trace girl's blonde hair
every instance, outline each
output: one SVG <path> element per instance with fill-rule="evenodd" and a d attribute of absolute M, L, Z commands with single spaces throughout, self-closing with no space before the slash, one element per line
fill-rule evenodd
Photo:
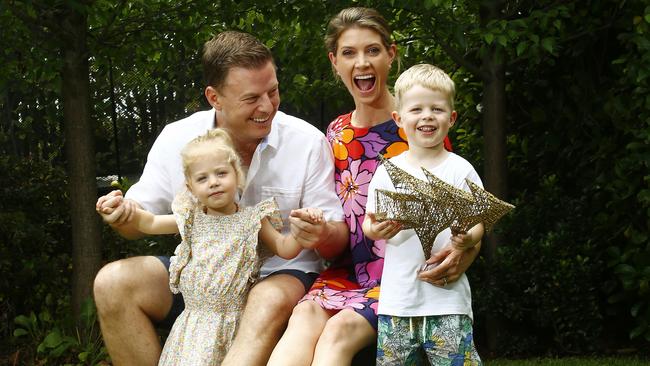
<path fill-rule="evenodd" d="M 185 145 L 181 152 L 182 165 L 184 174 L 187 181 L 190 180 L 191 173 L 189 168 L 191 164 L 202 158 L 211 157 L 219 153 L 225 154 L 228 163 L 231 164 L 235 171 L 239 189 L 243 189 L 245 183 L 241 160 L 234 147 L 232 139 L 227 131 L 221 128 L 216 128 L 208 131 L 203 135 L 198 136 Z"/>
<path fill-rule="evenodd" d="M 417 85 L 436 91 L 443 93 L 447 96 L 451 109 L 454 110 L 455 84 L 448 74 L 441 69 L 431 64 L 419 64 L 411 67 L 405 71 L 399 76 L 394 85 L 395 101 L 395 109 L 399 111 L 403 103 L 403 96 L 408 90 Z"/>
<path fill-rule="evenodd" d="M 342 10 L 330 20 L 328 24 L 324 41 L 327 51 L 336 55 L 338 48 L 338 40 L 343 32 L 351 28 L 366 28 L 374 31 L 379 35 L 386 50 L 390 48 L 393 43 L 390 26 L 380 13 L 374 9 L 361 7 L 350 7 Z M 396 53 L 399 73 L 400 59 Z M 332 65 L 334 74 L 336 77 L 336 71 Z"/>

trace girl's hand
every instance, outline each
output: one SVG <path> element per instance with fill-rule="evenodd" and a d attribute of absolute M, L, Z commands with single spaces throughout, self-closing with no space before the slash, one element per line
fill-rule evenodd
<path fill-rule="evenodd" d="M 315 249 L 326 239 L 329 234 L 329 229 L 326 221 L 323 217 L 322 210 L 315 208 L 304 208 L 300 209 L 292 210 L 289 216 L 290 231 L 293 236 L 304 249 Z"/>

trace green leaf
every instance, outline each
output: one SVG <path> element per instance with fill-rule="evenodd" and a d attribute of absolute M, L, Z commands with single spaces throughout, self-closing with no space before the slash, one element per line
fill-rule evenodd
<path fill-rule="evenodd" d="M 25 329 L 21 328 L 18 328 L 14 330 L 13 335 L 14 337 L 18 337 L 30 334 Z"/>
<path fill-rule="evenodd" d="M 60 345 L 63 341 L 62 335 L 61 334 L 59 330 L 55 328 L 55 329 L 50 332 L 45 338 L 42 343 L 45 347 L 50 348 L 54 348 Z"/>
<path fill-rule="evenodd" d="M 528 48 L 528 44 L 525 42 L 519 42 L 519 43 L 516 48 L 516 55 L 519 56 L 523 54 L 526 50 Z"/>
<path fill-rule="evenodd" d="M 494 40 L 494 35 L 492 33 L 488 33 L 484 35 L 484 38 L 487 43 L 491 45 Z"/>
<path fill-rule="evenodd" d="M 542 39 L 542 47 L 548 52 L 552 54 L 555 42 L 555 41 L 553 38 L 549 37 Z"/>

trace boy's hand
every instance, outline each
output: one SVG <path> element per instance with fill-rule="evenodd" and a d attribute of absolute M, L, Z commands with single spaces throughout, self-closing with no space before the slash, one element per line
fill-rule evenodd
<path fill-rule="evenodd" d="M 112 226 L 120 226 L 130 221 L 133 217 L 138 206 L 134 201 L 128 199 L 124 199 L 123 194 L 120 190 L 115 190 L 99 198 L 96 204 L 96 212 L 102 217 L 103 221 Z"/>
<path fill-rule="evenodd" d="M 380 239 L 389 239 L 393 237 L 402 229 L 402 225 L 398 222 L 393 220 L 388 220 L 381 222 L 377 221 L 376 218 L 375 213 L 367 212 L 366 216 L 371 222 L 370 228 L 373 233 L 372 236 L 375 237 L 375 240 Z"/>
<path fill-rule="evenodd" d="M 321 242 L 326 239 L 329 234 L 329 230 L 326 221 L 323 217 L 323 213 L 321 209 L 315 208 L 302 208 L 300 209 L 292 210 L 289 216 L 290 229 L 291 233 L 299 244 L 306 249 L 316 249 Z"/>

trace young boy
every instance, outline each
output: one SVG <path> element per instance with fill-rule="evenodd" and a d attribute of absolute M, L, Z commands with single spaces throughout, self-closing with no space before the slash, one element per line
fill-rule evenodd
<path fill-rule="evenodd" d="M 417 279 L 417 275 L 431 254 L 436 253 L 450 244 L 454 250 L 466 250 L 479 242 L 484 232 L 483 224 L 476 225 L 466 232 L 452 234 L 449 227 L 437 235 L 431 252 L 425 258 L 420 240 L 413 229 L 401 230 L 401 225 L 394 221 L 378 222 L 375 217 L 376 208 L 375 193 L 377 189 L 396 191 L 384 166 L 379 166 L 369 186 L 366 216 L 362 227 L 366 236 L 373 239 L 387 239 L 385 258 L 378 311 L 379 317 L 377 355 L 377 365 L 413 365 L 421 363 L 420 357 L 423 349 L 431 365 L 448 365 L 453 364 L 480 365 L 481 361 L 474 346 L 472 324 L 471 292 L 467 278 L 464 273 L 456 282 L 436 286 Z M 482 187 L 481 180 L 471 164 L 461 157 L 444 149 L 443 142 L 450 128 L 455 122 L 457 114 L 453 106 L 455 84 L 446 73 L 432 65 L 421 64 L 411 67 L 400 76 L 395 85 L 396 110 L 391 114 L 398 126 L 404 130 L 409 142 L 409 150 L 388 160 L 399 168 L 420 179 L 427 181 L 422 168 L 455 187 L 469 191 L 466 178 Z"/>

